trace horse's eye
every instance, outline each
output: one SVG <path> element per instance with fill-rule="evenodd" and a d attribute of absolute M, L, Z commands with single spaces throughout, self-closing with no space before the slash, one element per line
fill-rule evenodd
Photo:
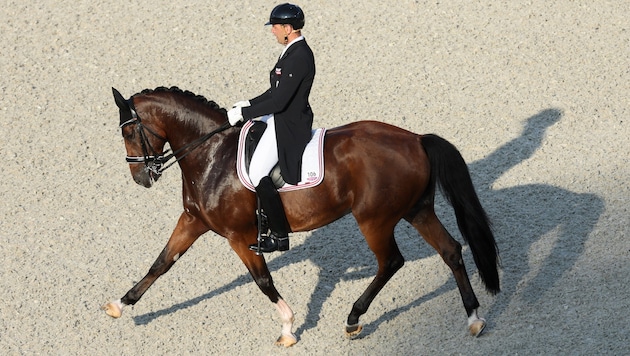
<path fill-rule="evenodd" d="M 127 139 L 128 140 L 132 140 L 135 136 L 136 129 L 129 127 L 123 127 L 122 132 L 123 138 Z"/>

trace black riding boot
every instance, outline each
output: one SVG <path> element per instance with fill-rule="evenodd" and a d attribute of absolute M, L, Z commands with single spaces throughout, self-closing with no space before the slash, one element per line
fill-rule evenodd
<path fill-rule="evenodd" d="M 279 194 L 271 178 L 266 175 L 260 182 L 256 188 L 259 204 L 259 221 L 262 221 L 261 208 L 267 218 L 268 225 L 271 232 L 269 236 L 265 236 L 263 231 L 259 231 L 260 240 L 258 244 L 250 245 L 249 248 L 258 253 L 266 253 L 276 251 L 285 251 L 289 249 L 289 239 L 288 235 L 290 229 Z"/>

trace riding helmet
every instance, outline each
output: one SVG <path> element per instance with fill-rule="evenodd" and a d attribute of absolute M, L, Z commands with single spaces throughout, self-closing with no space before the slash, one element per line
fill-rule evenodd
<path fill-rule="evenodd" d="M 299 6 L 292 4 L 288 3 L 284 3 L 276 6 L 271 12 L 269 21 L 264 25 L 281 24 L 288 24 L 292 25 L 293 29 L 296 30 L 302 29 L 305 23 L 305 19 L 304 14 L 302 10 Z"/>

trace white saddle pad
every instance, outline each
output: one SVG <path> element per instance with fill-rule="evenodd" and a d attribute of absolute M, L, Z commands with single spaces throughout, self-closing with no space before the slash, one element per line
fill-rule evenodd
<path fill-rule="evenodd" d="M 296 190 L 314 187 L 321 183 L 324 177 L 324 162 L 323 151 L 325 132 L 326 128 L 320 128 L 313 131 L 312 137 L 305 149 L 302 160 L 301 181 L 296 185 L 286 184 L 278 190 L 279 192 Z M 250 179 L 245 166 L 244 151 L 245 153 L 245 138 L 249 129 L 253 125 L 253 121 L 246 122 L 240 132 L 237 156 L 237 171 L 239 179 L 243 185 L 253 192 L 255 188 Z"/>

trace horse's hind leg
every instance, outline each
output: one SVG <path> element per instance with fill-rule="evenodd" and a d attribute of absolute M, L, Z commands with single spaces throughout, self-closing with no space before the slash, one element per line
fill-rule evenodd
<path fill-rule="evenodd" d="M 120 299 L 106 304 L 102 308 L 106 313 L 112 317 L 117 318 L 121 316 L 123 306 L 128 305 L 134 305 L 155 281 L 159 277 L 168 271 L 178 258 L 182 256 L 201 234 L 205 233 L 208 229 L 195 218 L 185 213 L 180 216 L 179 221 L 168 242 L 150 269 L 146 276 L 131 289 Z"/>
<path fill-rule="evenodd" d="M 391 278 L 404 264 L 404 259 L 395 241 L 393 231 L 394 227 L 383 227 L 383 225 L 372 223 L 369 227 L 359 224 L 362 231 L 370 248 L 376 256 L 378 264 L 378 270 L 375 277 L 368 287 L 354 304 L 347 320 L 345 333 L 349 337 L 353 337 L 359 334 L 362 329 L 362 325 L 358 323 L 360 316 L 366 313 L 370 305 L 376 296 Z"/>
<path fill-rule="evenodd" d="M 477 316 L 477 310 L 479 303 L 475 295 L 465 268 L 461 252 L 462 248 L 461 244 L 454 239 L 452 237 L 444 227 L 435 214 L 433 208 L 426 208 L 409 221 L 418 231 L 423 237 L 439 254 L 452 271 L 454 275 L 468 318 L 468 324 L 471 334 L 478 337 L 486 326 L 485 320 Z"/>

